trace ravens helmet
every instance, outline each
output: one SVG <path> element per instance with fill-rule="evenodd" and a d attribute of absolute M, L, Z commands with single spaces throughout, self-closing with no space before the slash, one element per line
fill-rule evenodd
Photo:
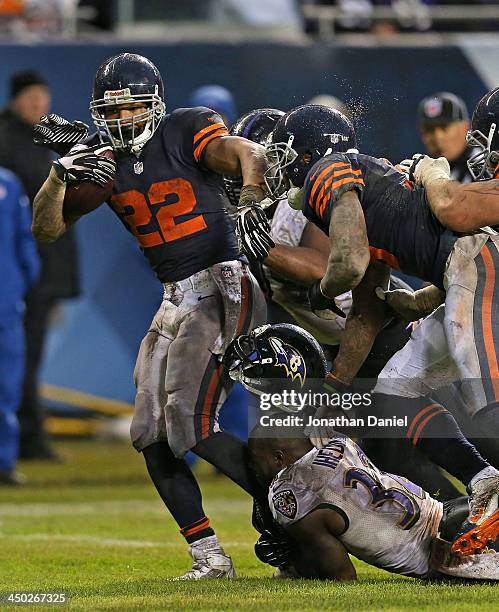
<path fill-rule="evenodd" d="M 231 342 L 224 356 L 223 362 L 231 378 L 240 383 L 251 392 L 257 395 L 264 393 L 275 393 L 283 390 L 306 391 L 310 390 L 314 381 L 322 383 L 326 374 L 326 360 L 321 346 L 313 336 L 302 328 L 292 324 L 279 323 L 272 325 L 264 325 L 255 329 L 248 335 L 241 335 Z M 292 407 L 282 406 L 284 410 L 292 411 Z"/>
<path fill-rule="evenodd" d="M 307 175 L 311 168 L 320 158 L 335 152 L 345 152 L 356 148 L 356 141 L 354 128 L 349 119 L 340 112 L 322 105 L 305 105 L 296 108 L 285 114 L 277 123 L 270 137 L 266 150 L 270 165 L 265 175 L 266 185 L 273 197 L 282 198 L 291 184 L 295 187 L 302 188 Z"/>
<path fill-rule="evenodd" d="M 240 117 L 232 126 L 229 131 L 230 135 L 235 136 L 242 137 L 258 144 L 265 145 L 269 135 L 272 131 L 276 123 L 285 113 L 277 109 L 266 108 L 252 110 Z M 242 178 L 225 176 L 224 179 L 224 185 L 230 202 L 233 206 L 237 206 L 239 201 L 240 190 L 242 186 Z"/>
<path fill-rule="evenodd" d="M 499 87 L 486 94 L 478 103 L 472 117 L 471 128 L 467 135 L 467 142 L 469 146 L 478 148 L 478 152 L 469 159 L 467 163 L 470 173 L 475 181 L 482 180 L 487 180 L 493 178 L 499 161 Z"/>
<path fill-rule="evenodd" d="M 121 53 L 105 61 L 98 69 L 95 77 L 90 110 L 93 121 L 102 139 L 110 142 L 115 149 L 138 153 L 147 141 L 151 138 L 165 114 L 164 88 L 162 79 L 158 69 L 150 60 L 140 55 L 129 53 Z M 130 117 L 122 118 L 118 117 L 120 106 L 140 102 L 147 108 L 144 112 Z"/>

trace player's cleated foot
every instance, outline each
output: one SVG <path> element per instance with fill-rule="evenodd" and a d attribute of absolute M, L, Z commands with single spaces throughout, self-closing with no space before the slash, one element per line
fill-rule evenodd
<path fill-rule="evenodd" d="M 216 536 L 210 536 L 192 544 L 189 548 L 189 552 L 193 560 L 193 568 L 183 575 L 173 579 L 174 581 L 185 580 L 195 580 L 219 578 L 235 578 L 236 574 L 230 557 L 226 555 L 223 549 L 219 544 Z"/>
<path fill-rule="evenodd" d="M 278 579 L 292 579 L 301 578 L 298 572 L 290 562 L 289 564 L 284 565 L 277 568 L 272 577 Z"/>
<path fill-rule="evenodd" d="M 499 535 L 499 472 L 493 467 L 483 469 L 472 481 L 469 488 L 470 496 L 469 502 L 470 508 L 469 516 L 460 529 L 452 545 L 451 551 L 462 556 L 478 554 L 487 549 L 495 549 Z"/>

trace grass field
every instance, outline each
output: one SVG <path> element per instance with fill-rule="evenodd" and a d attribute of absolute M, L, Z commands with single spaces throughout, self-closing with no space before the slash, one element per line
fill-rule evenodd
<path fill-rule="evenodd" d="M 31 479 L 28 486 L 16 490 L 0 488 L 0 593 L 15 591 L 68 592 L 72 609 L 101 610 L 298 610 L 399 610 L 403 609 L 476 610 L 497 610 L 499 591 L 495 586 L 430 584 L 394 576 L 356 561 L 359 583 L 344 585 L 311 581 L 275 580 L 270 578 L 272 569 L 257 562 L 252 551 L 256 535 L 249 523 L 250 503 L 246 496 L 224 477 L 212 475 L 205 464 L 199 468 L 206 510 L 226 550 L 233 558 L 239 577 L 237 581 L 207 581 L 195 583 L 172 582 L 168 579 L 189 569 L 189 560 L 177 527 L 164 509 L 146 475 L 142 460 L 127 444 L 79 441 L 60 443 L 57 448 L 67 458 L 64 464 L 21 463 L 21 470 Z"/>

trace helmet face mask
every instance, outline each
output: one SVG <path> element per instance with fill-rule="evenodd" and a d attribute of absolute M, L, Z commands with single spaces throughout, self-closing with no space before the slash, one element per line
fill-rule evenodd
<path fill-rule="evenodd" d="M 163 90 L 163 83 L 158 70 L 148 59 L 138 55 L 125 53 L 109 59 L 101 65 L 96 74 L 90 111 L 101 140 L 110 142 L 114 149 L 138 153 L 155 132 L 166 112 Z M 128 117 L 119 118 L 122 109 L 130 110 Z M 143 112 L 133 113 L 133 109 L 145 107 Z"/>
<path fill-rule="evenodd" d="M 284 199 L 290 186 L 290 181 L 286 169 L 296 161 L 298 154 L 292 147 L 295 136 L 291 134 L 287 142 L 283 142 L 271 143 L 266 145 L 266 154 L 269 164 L 267 169 L 264 174 L 265 185 L 270 194 L 273 199 L 278 200 Z"/>
<path fill-rule="evenodd" d="M 479 149 L 477 153 L 469 158 L 467 162 L 468 168 L 472 176 L 474 181 L 487 180 L 493 178 L 495 169 L 499 160 L 499 152 L 491 150 L 492 142 L 496 134 L 497 128 L 496 123 L 491 123 L 488 135 L 483 134 L 479 129 L 469 131 L 466 139 L 468 146 Z"/>

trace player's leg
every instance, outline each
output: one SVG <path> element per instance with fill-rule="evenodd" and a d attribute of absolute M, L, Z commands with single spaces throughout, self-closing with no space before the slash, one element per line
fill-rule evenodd
<path fill-rule="evenodd" d="M 466 406 L 476 426 L 482 430 L 478 434 L 487 438 L 489 458 L 499 466 L 499 373 L 496 348 L 499 344 L 499 285 L 496 281 L 496 275 L 499 270 L 499 239 L 481 235 L 460 238 L 451 257 L 446 274 L 449 287 L 447 291 L 445 329 L 449 346 L 460 373 L 460 388 Z M 484 546 L 484 539 L 495 539 L 499 534 L 499 471 L 492 468 L 486 468 L 472 479 L 469 486 L 470 498 L 470 511 L 469 522 L 463 525 L 460 535 L 452 548 L 468 554 L 473 537 Z"/>
<path fill-rule="evenodd" d="M 168 442 L 164 410 L 167 400 L 165 385 L 169 349 L 178 327 L 178 308 L 168 300 L 164 300 L 151 326 L 150 330 L 142 342 L 137 360 L 135 379 L 137 390 L 135 411 L 131 429 L 132 440 L 137 450 L 142 451 L 149 474 L 161 498 L 179 526 L 180 532 L 190 546 L 191 555 L 195 558 L 198 553 L 199 542 L 203 542 L 203 556 L 206 556 L 207 543 L 214 544 L 212 554 L 214 568 L 204 574 L 214 577 L 232 574 L 231 562 L 224 555 L 220 556 L 215 536 L 204 511 L 200 489 L 191 470 L 183 458 L 175 457 Z"/>

